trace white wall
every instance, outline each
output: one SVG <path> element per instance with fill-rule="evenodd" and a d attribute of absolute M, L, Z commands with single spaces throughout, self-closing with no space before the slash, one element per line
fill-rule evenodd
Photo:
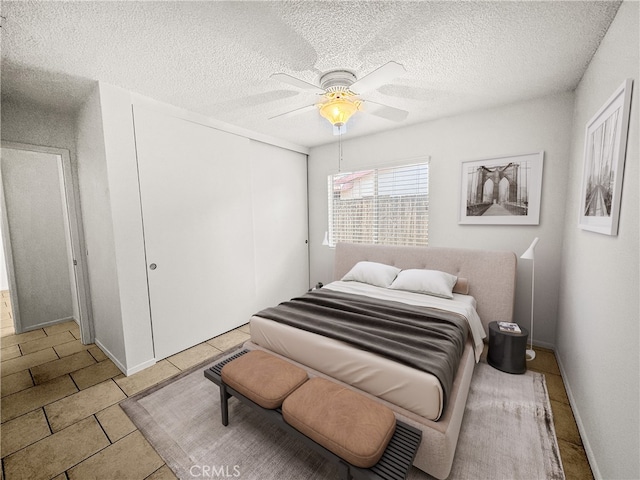
<path fill-rule="evenodd" d="M 0 234 L 0 291 L 5 291 L 9 289 L 8 278 L 7 274 L 6 261 L 5 257 L 3 240 Z"/>
<path fill-rule="evenodd" d="M 1 136 L 3 141 L 58 148 L 69 150 L 70 164 L 78 217 L 80 220 L 82 214 L 78 193 L 77 168 L 75 140 L 75 115 L 68 112 L 59 112 L 28 103 L 15 101 L 3 97 L 1 113 Z M 67 260 L 66 245 L 63 250 L 57 253 L 60 257 L 64 257 L 64 261 L 51 262 L 57 270 L 56 277 L 61 278 L 69 278 L 69 268 Z M 43 296 L 34 296 L 28 301 L 42 304 L 38 308 L 45 311 L 47 307 Z M 82 229 L 80 227 L 79 236 L 80 249 L 84 244 Z M 75 311 L 75 307 L 70 300 L 71 310 Z M 13 245 L 14 249 L 19 249 L 19 245 Z M 2 268 L 6 268 L 4 258 Z M 84 268 L 82 262 L 79 267 Z"/>
<path fill-rule="evenodd" d="M 78 174 L 83 213 L 83 219 L 86 247 L 88 276 L 91 287 L 90 292 L 93 315 L 93 323 L 96 342 L 122 370 L 126 370 L 126 360 L 123 329 L 121 320 L 117 273 L 115 261 L 115 251 L 107 175 L 105 145 L 103 133 L 99 90 L 97 86 L 78 114 L 77 127 Z"/>
<path fill-rule="evenodd" d="M 582 438 L 596 478 L 615 479 L 640 479 L 639 455 L 640 447 L 640 409 L 639 318 L 639 202 L 639 86 L 639 3 L 627 1 L 623 3 L 576 91 L 569 178 L 559 307 L 558 338 L 558 356 L 572 405 L 581 429 Z M 577 228 L 586 124 L 626 78 L 634 78 L 630 124 L 618 236 L 609 236 L 581 230 Z"/>
<path fill-rule="evenodd" d="M 524 252 L 535 236 L 541 237 L 536 253 L 536 268 L 535 343 L 553 347 L 555 338 L 565 195 L 569 159 L 573 94 L 565 93 L 494 109 L 466 114 L 389 131 L 382 134 L 348 140 L 348 133 L 343 142 L 342 172 L 375 166 L 407 163 L 420 156 L 430 156 L 429 229 L 429 245 L 442 246 L 515 251 L 518 255 Z M 478 159 L 498 155 L 538 152 L 545 151 L 540 222 L 539 226 L 494 226 L 458 225 L 461 161 Z M 338 170 L 338 148 L 335 144 L 312 149 L 309 158 L 309 184 L 311 263 L 311 283 L 330 281 L 333 250 L 320 245 L 327 226 L 327 175 Z M 530 265 L 522 261 L 518 268 L 515 320 L 526 326 L 530 323 Z"/>
<path fill-rule="evenodd" d="M 2 98 L 2 115 L 1 132 L 2 140 L 21 143 L 62 148 L 69 150 L 71 163 L 75 170 L 76 165 L 75 142 L 75 114 L 60 112 L 46 109 L 40 106 L 22 102 L 18 103 L 9 99 Z"/>

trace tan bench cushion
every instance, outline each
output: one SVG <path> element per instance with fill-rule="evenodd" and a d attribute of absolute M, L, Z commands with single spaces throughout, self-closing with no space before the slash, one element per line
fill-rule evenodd
<path fill-rule="evenodd" d="M 395 431 L 396 420 L 394 414 L 389 408 L 338 384 L 321 378 L 312 378 L 284 400 L 282 408 L 284 421 L 351 464 L 359 467 L 368 468 L 376 464 L 384 452 Z"/>
<path fill-rule="evenodd" d="M 275 356 L 262 351 L 254 350 L 226 364 L 221 371 L 221 378 L 224 383 L 262 407 L 269 409 L 275 409 L 280 407 L 284 399 L 308 379 L 306 371 Z"/>

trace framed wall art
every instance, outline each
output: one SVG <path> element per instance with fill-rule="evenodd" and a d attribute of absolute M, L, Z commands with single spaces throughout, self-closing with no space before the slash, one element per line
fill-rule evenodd
<path fill-rule="evenodd" d="M 627 79 L 614 93 L 586 125 L 583 174 L 580 202 L 579 228 L 607 235 L 617 235 L 625 159 L 633 79 Z"/>
<path fill-rule="evenodd" d="M 461 179 L 461 190 L 459 224 L 500 225 L 539 225 L 542 178 L 544 151 L 540 152 L 516 155 L 508 155 L 462 162 Z"/>

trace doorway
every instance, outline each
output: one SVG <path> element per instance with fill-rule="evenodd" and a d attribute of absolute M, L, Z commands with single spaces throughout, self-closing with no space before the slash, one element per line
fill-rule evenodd
<path fill-rule="evenodd" d="M 62 149 L 6 142 L 2 142 L 0 176 L 2 212 L 2 236 L 14 327 L 17 334 L 73 319 L 79 325 L 83 343 L 91 343 L 92 339 L 87 301 L 87 294 L 80 241 L 76 199 L 71 172 L 69 151 Z"/>

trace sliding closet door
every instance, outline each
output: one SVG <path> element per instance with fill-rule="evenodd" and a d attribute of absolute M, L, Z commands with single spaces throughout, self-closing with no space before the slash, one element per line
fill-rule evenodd
<path fill-rule="evenodd" d="M 256 307 L 255 298 L 253 218 L 251 188 L 250 144 L 248 139 L 139 107 L 134 107 L 134 116 L 151 311 L 155 358 L 161 359 L 222 333 L 247 322 Z"/>
<path fill-rule="evenodd" d="M 308 253 L 307 237 L 308 233 L 307 200 L 307 168 L 306 155 L 282 149 L 274 146 L 252 141 L 252 185 L 256 264 L 256 278 L 257 298 L 260 308 L 274 305 L 305 293 L 309 284 Z"/>

